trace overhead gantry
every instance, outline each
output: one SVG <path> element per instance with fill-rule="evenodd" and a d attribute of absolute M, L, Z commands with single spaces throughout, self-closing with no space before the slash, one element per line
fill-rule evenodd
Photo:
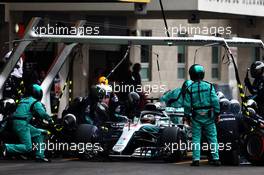
<path fill-rule="evenodd" d="M 113 36 L 91 35 L 83 35 L 79 33 L 75 35 L 57 35 L 39 34 L 34 32 L 33 27 L 37 26 L 41 18 L 33 18 L 27 28 L 24 38 L 20 42 L 18 46 L 15 50 L 0 76 L 0 94 L 2 98 L 3 86 L 8 77 L 19 59 L 20 56 L 24 51 L 29 44 L 34 41 L 39 42 L 68 43 L 64 45 L 62 51 L 58 54 L 53 63 L 46 77 L 41 85 L 43 89 L 44 93 L 44 97 L 42 101 L 47 107 L 47 112 L 51 115 L 50 98 L 50 88 L 56 75 L 57 75 L 63 65 L 67 60 L 69 55 L 74 47 L 79 43 L 93 45 L 93 44 L 100 45 L 98 44 L 111 45 L 148 45 L 171 46 L 183 45 L 188 46 L 223 46 L 229 54 L 233 57 L 231 52 L 230 47 L 257 47 L 264 48 L 264 44 L 261 40 L 257 39 L 239 38 L 235 37 L 228 39 L 223 38 L 219 37 L 207 36 L 181 37 L 155 37 L 133 36 Z M 76 23 L 76 27 L 80 27 L 85 25 L 85 21 L 80 21 Z"/>

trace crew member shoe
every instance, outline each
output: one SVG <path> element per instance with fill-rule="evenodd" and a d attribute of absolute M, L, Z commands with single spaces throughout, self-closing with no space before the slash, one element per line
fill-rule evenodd
<path fill-rule="evenodd" d="M 39 163 L 50 163 L 52 161 L 50 159 L 46 158 L 36 158 L 35 161 Z"/>
<path fill-rule="evenodd" d="M 212 160 L 208 162 L 210 163 L 208 164 L 215 166 L 221 166 L 221 162 L 218 160 Z"/>
<path fill-rule="evenodd" d="M 199 166 L 199 160 L 193 160 L 191 164 L 189 165 L 194 166 Z"/>
<path fill-rule="evenodd" d="M 5 158 L 7 153 L 5 144 L 1 141 L 0 144 L 0 157 L 1 157 Z"/>

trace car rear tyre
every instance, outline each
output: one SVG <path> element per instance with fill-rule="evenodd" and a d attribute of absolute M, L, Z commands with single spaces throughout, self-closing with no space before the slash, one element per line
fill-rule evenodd
<path fill-rule="evenodd" d="M 161 137 L 161 143 L 163 148 L 164 146 L 163 153 L 163 160 L 166 162 L 177 162 L 183 159 L 187 152 L 187 143 L 185 134 L 180 128 L 176 127 L 166 127 L 163 131 Z"/>
<path fill-rule="evenodd" d="M 250 135 L 248 135 L 248 136 L 245 143 L 246 155 L 247 160 L 253 164 L 258 165 L 263 165 L 264 163 L 264 135 L 260 133 L 254 133 Z"/>
<path fill-rule="evenodd" d="M 97 127 L 89 124 L 80 124 L 75 132 L 76 144 L 81 144 L 85 145 L 89 144 L 92 146 L 91 150 L 89 145 L 89 150 L 83 149 L 85 150 L 77 150 L 78 157 L 82 160 L 88 160 L 92 159 L 96 157 L 98 153 L 98 150 L 95 150 L 95 148 L 93 148 L 94 144 L 98 141 L 99 136 Z M 83 147 L 86 148 L 86 146 Z"/>

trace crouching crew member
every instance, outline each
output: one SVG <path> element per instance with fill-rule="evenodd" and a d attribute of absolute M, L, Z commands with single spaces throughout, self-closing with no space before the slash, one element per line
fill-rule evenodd
<path fill-rule="evenodd" d="M 47 132 L 46 130 L 36 128 L 30 124 L 34 114 L 34 116 L 47 120 L 50 124 L 54 122 L 51 117 L 47 114 L 44 107 L 40 101 L 41 101 L 43 94 L 41 87 L 37 84 L 33 84 L 29 89 L 30 89 L 27 94 L 29 96 L 22 98 L 12 118 L 12 124 L 13 130 L 19 138 L 20 144 L 5 144 L 3 150 L 3 156 L 9 155 L 20 154 L 30 153 L 33 149 L 32 143 L 32 139 L 36 146 L 36 162 L 50 162 L 44 155 L 44 137 Z"/>

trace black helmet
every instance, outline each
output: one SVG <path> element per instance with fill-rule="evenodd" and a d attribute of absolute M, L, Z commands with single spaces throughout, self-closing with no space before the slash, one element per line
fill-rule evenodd
<path fill-rule="evenodd" d="M 83 98 L 84 97 L 76 97 L 75 99 L 74 97 L 73 103 L 80 104 L 82 102 Z"/>
<path fill-rule="evenodd" d="M 71 114 L 66 114 L 63 118 L 63 127 L 67 130 L 72 130 L 76 129 L 77 125 L 77 121 L 75 115 Z"/>
<path fill-rule="evenodd" d="M 249 116 L 251 116 L 252 117 L 256 115 L 256 113 L 255 109 L 254 109 L 250 107 L 248 107 L 247 110 L 249 112 Z"/>
<path fill-rule="evenodd" d="M 247 104 L 247 107 L 249 107 L 255 110 L 256 112 L 258 108 L 258 106 L 256 102 L 257 101 L 252 100 L 254 99 L 249 99 L 246 104 Z"/>
<path fill-rule="evenodd" d="M 131 106 L 135 106 L 139 105 L 140 99 L 140 97 L 138 93 L 134 92 L 130 92 L 128 95 L 128 101 Z"/>
<path fill-rule="evenodd" d="M 231 102 L 227 99 L 226 98 L 222 98 L 222 100 L 221 98 L 219 102 L 220 104 L 220 108 L 221 112 L 226 112 L 230 111 Z"/>
<path fill-rule="evenodd" d="M 37 84 L 32 84 L 29 89 L 29 95 L 40 101 L 41 100 L 43 96 L 43 92 L 41 86 L 40 86 Z"/>
<path fill-rule="evenodd" d="M 74 98 L 72 102 L 70 104 L 71 107 L 74 108 L 79 108 L 83 103 L 83 99 L 85 98 L 81 97 L 77 97 L 75 98 Z"/>
<path fill-rule="evenodd" d="M 100 86 L 95 85 L 91 87 L 90 94 L 91 99 L 95 100 L 96 101 L 103 99 L 103 98 L 106 93 L 104 89 L 99 87 Z"/>
<path fill-rule="evenodd" d="M 95 114 L 96 120 L 100 120 L 98 121 L 103 122 L 109 121 L 109 116 L 110 118 L 109 113 L 109 109 L 107 104 L 98 102 L 95 108 Z"/>
<path fill-rule="evenodd" d="M 261 61 L 257 61 L 253 63 L 252 64 L 250 68 L 250 73 L 252 78 L 256 78 L 262 76 L 264 71 L 264 63 Z"/>
<path fill-rule="evenodd" d="M 219 91 L 215 94 L 217 94 L 219 100 L 224 99 L 226 98 L 223 92 Z"/>
<path fill-rule="evenodd" d="M 91 88 L 90 95 L 91 99 L 96 100 L 94 101 L 99 101 L 106 97 L 110 97 L 110 96 L 112 92 L 112 88 L 110 86 L 102 85 L 93 85 Z"/>
<path fill-rule="evenodd" d="M 204 80 L 202 79 L 204 79 L 205 71 L 203 66 L 198 64 L 195 64 L 191 66 L 189 70 L 189 74 L 192 81 Z"/>
<path fill-rule="evenodd" d="M 236 115 L 240 113 L 241 111 L 241 106 L 238 100 L 234 99 L 233 99 L 229 102 L 231 102 L 230 108 L 231 112 L 232 113 Z"/>

